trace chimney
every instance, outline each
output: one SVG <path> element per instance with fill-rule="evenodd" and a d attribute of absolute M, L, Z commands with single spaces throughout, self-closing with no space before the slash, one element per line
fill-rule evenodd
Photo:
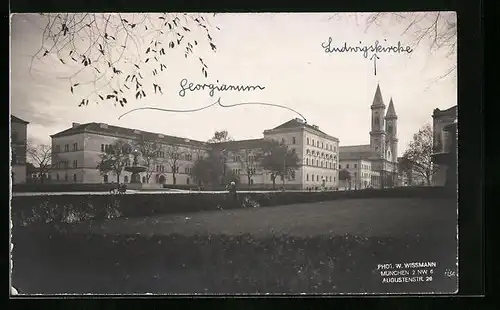
<path fill-rule="evenodd" d="M 80 126 L 80 123 L 73 122 L 72 124 L 72 128 L 76 128 Z"/>
<path fill-rule="evenodd" d="M 104 123 L 101 123 L 99 124 L 100 128 L 107 129 L 108 127 L 108 125 Z"/>
<path fill-rule="evenodd" d="M 139 134 L 142 133 L 138 130 L 134 130 L 134 134 Z"/>
<path fill-rule="evenodd" d="M 313 128 L 317 130 L 319 130 L 319 127 L 316 125 L 312 125 Z"/>
<path fill-rule="evenodd" d="M 296 121 L 302 124 L 305 122 L 303 120 L 299 118 L 295 118 L 295 122 Z"/>
<path fill-rule="evenodd" d="M 160 138 L 164 138 L 164 135 L 160 134 L 158 134 L 159 139 Z"/>

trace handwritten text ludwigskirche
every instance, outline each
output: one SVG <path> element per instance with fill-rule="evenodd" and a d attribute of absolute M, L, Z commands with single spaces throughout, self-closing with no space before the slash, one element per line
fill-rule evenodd
<path fill-rule="evenodd" d="M 413 52 L 413 49 L 409 46 L 403 46 L 399 40 L 397 45 L 387 46 L 382 45 L 377 39 L 374 44 L 370 45 L 365 45 L 359 40 L 359 45 L 355 46 L 351 46 L 344 42 L 344 44 L 339 46 L 334 46 L 332 43 L 333 39 L 329 36 L 328 42 L 323 42 L 321 46 L 323 47 L 326 53 L 342 53 L 346 52 L 357 53 L 363 53 L 364 58 L 368 58 L 370 52 L 376 55 L 378 53 L 395 53 L 400 54 L 404 53 L 409 54 Z M 388 40 L 383 40 L 386 42 Z"/>
<path fill-rule="evenodd" d="M 194 92 L 195 91 L 209 89 L 209 95 L 213 98 L 215 91 L 223 92 L 226 91 L 253 91 L 258 89 L 263 91 L 265 88 L 264 86 L 256 85 L 245 85 L 247 86 L 240 85 L 234 86 L 236 85 L 228 85 L 224 84 L 220 85 L 208 84 L 197 84 L 191 83 L 186 79 L 182 79 L 180 82 L 181 89 L 178 94 L 182 97 L 185 97 L 186 91 L 190 91 Z M 219 83 L 218 79 L 216 83 Z"/>

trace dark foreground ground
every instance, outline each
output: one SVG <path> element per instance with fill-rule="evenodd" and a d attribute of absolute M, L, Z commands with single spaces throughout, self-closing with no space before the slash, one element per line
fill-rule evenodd
<path fill-rule="evenodd" d="M 22 294 L 92 293 L 97 294 L 150 293 L 335 293 L 413 293 L 424 292 L 449 293 L 457 290 L 456 266 L 457 258 L 456 224 L 457 210 L 456 201 L 441 199 L 352 199 L 320 203 L 171 215 L 134 219 L 118 219 L 88 222 L 72 225 L 47 228 L 18 228 L 13 231 L 13 264 L 12 284 Z M 426 273 L 418 283 L 382 283 L 381 270 L 376 270 L 379 264 L 393 264 L 406 262 L 436 262 L 436 268 L 407 268 L 408 273 Z"/>

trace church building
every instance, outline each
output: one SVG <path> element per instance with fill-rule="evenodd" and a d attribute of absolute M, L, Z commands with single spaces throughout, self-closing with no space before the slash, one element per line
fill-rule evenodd
<path fill-rule="evenodd" d="M 373 102 L 371 106 L 371 119 L 370 144 L 362 145 L 340 146 L 339 151 L 340 166 L 339 170 L 347 169 L 351 176 L 351 181 L 344 187 L 349 187 L 353 189 L 361 189 L 369 187 L 380 188 L 391 187 L 396 184 L 397 176 L 398 143 L 397 132 L 397 118 L 392 97 L 386 110 L 379 84 L 376 90 Z"/>

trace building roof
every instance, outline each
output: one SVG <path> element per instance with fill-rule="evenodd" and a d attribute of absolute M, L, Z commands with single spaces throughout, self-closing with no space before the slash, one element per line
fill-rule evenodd
<path fill-rule="evenodd" d="M 266 129 L 265 133 L 268 131 L 278 130 L 280 129 L 307 128 L 332 138 L 338 141 L 338 138 L 332 136 L 320 130 L 318 126 L 308 124 L 302 120 L 298 118 L 295 118 L 267 131 Z"/>
<path fill-rule="evenodd" d="M 372 149 L 370 145 L 354 145 L 352 146 L 343 146 L 339 147 L 339 160 L 362 159 L 363 159 L 367 160 L 372 158 L 377 157 L 377 153 L 375 153 Z"/>
<path fill-rule="evenodd" d="M 210 145 L 220 149 L 225 149 L 231 151 L 235 151 L 245 149 L 250 149 L 261 148 L 265 146 L 268 140 L 263 138 L 259 138 L 261 139 L 253 139 L 243 140 L 231 141 L 216 143 L 211 143 Z"/>
<path fill-rule="evenodd" d="M 17 117 L 11 114 L 11 122 L 15 122 L 24 124 L 28 124 L 30 123 Z"/>
<path fill-rule="evenodd" d="M 206 146 L 207 143 L 200 141 L 184 138 L 172 136 L 164 135 L 160 133 L 155 133 L 133 129 L 97 123 L 75 124 L 72 127 L 50 136 L 54 138 L 73 135 L 85 132 L 94 133 L 113 136 L 126 137 L 133 139 L 138 139 L 142 137 L 148 141 L 155 141 L 162 142 L 166 144 Z"/>
<path fill-rule="evenodd" d="M 456 116 L 457 114 L 457 105 L 454 106 L 444 110 L 440 110 L 439 108 L 434 109 L 433 113 L 433 117 L 437 117 L 446 115 L 447 116 Z"/>
<path fill-rule="evenodd" d="M 380 88 L 379 84 L 377 84 L 377 88 L 376 91 L 373 101 L 371 108 L 376 108 L 380 107 L 385 108 L 385 104 L 384 104 Z"/>
<path fill-rule="evenodd" d="M 386 116 L 386 118 L 397 118 L 397 114 L 396 114 L 394 106 L 392 97 L 391 97 L 387 111 Z"/>

